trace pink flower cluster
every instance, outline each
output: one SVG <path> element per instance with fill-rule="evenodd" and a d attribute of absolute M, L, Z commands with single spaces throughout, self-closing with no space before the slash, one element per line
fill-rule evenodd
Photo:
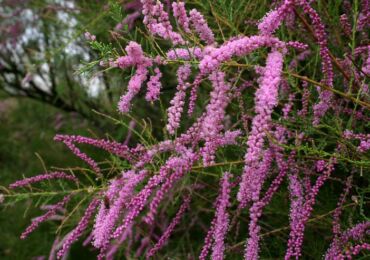
<path fill-rule="evenodd" d="M 26 178 L 25 179 L 16 181 L 16 182 L 9 185 L 9 188 L 13 189 L 30 185 L 30 184 L 40 182 L 45 180 L 58 179 L 64 179 L 72 181 L 76 183 L 78 183 L 79 182 L 77 178 L 75 176 L 61 172 L 51 172 L 49 173 L 43 174 L 32 177 Z"/>
<path fill-rule="evenodd" d="M 143 21 L 152 35 L 157 35 L 164 39 L 169 40 L 175 45 L 180 44 L 184 44 L 185 42 L 179 33 L 173 31 L 173 28 L 170 22 L 168 13 L 164 10 L 164 6 L 160 1 L 152 0 L 141 0 L 143 7 L 142 13 L 144 14 L 144 19 Z"/>
<path fill-rule="evenodd" d="M 269 53 L 263 75 L 260 80 L 260 88 L 256 91 L 255 98 L 255 109 L 256 115 L 253 119 L 252 124 L 252 130 L 248 138 L 248 148 L 245 157 L 245 165 L 238 195 L 238 200 L 244 205 L 251 200 L 256 200 L 258 196 L 258 191 L 262 183 L 255 183 L 255 178 L 260 178 L 261 175 L 259 167 L 265 167 L 265 163 L 260 164 L 259 162 L 263 154 L 264 138 L 271 127 L 271 116 L 273 109 L 277 104 L 278 100 L 278 91 L 281 78 L 283 59 L 283 55 L 277 51 Z M 269 157 L 264 156 L 265 159 Z"/>
<path fill-rule="evenodd" d="M 220 190 L 219 195 L 215 203 L 217 206 L 215 216 L 212 222 L 205 240 L 205 243 L 200 254 L 199 259 L 204 260 L 207 256 L 209 251 L 212 246 L 212 242 L 214 241 L 213 245 L 212 254 L 212 259 L 219 260 L 224 259 L 225 237 L 227 233 L 229 226 L 229 215 L 227 209 L 230 205 L 230 198 L 231 186 L 230 179 L 232 175 L 226 171 L 220 181 Z"/>
<path fill-rule="evenodd" d="M 137 95 L 140 90 L 142 85 L 147 77 L 148 71 L 148 67 L 152 66 L 153 62 L 152 59 L 145 57 L 143 52 L 141 46 L 135 42 L 130 42 L 126 48 L 127 55 L 120 57 L 116 60 L 116 63 L 119 68 L 136 67 L 136 72 L 133 77 L 129 81 L 127 89 L 128 89 L 127 93 L 121 97 L 118 106 L 118 110 L 123 113 L 127 112 L 129 111 L 132 99 Z M 158 83 L 160 76 L 159 72 L 157 74 L 149 85 L 149 92 L 147 96 L 149 100 L 153 100 L 157 97 L 158 87 Z M 154 93 L 152 91 L 154 87 Z"/>
<path fill-rule="evenodd" d="M 23 239 L 24 239 L 31 233 L 43 222 L 49 219 L 55 215 L 56 215 L 57 210 L 58 210 L 63 207 L 70 201 L 71 197 L 71 195 L 66 195 L 61 201 L 56 204 L 51 206 L 47 212 L 43 215 L 33 219 L 31 225 L 27 227 L 25 231 L 21 234 L 20 238 Z"/>
<path fill-rule="evenodd" d="M 201 39 L 209 45 L 214 43 L 214 37 L 213 33 L 209 27 L 203 16 L 200 12 L 195 9 L 192 9 L 189 14 L 190 14 L 190 20 L 195 30 L 199 35 Z"/>
<path fill-rule="evenodd" d="M 190 33 L 191 31 L 189 25 L 190 27 L 190 22 L 186 12 L 185 5 L 185 3 L 183 2 L 174 2 L 172 3 L 173 13 L 174 17 L 176 18 L 180 26 L 186 33 Z"/>
<path fill-rule="evenodd" d="M 189 77 L 191 73 L 191 68 L 189 64 L 184 65 L 180 66 L 177 72 L 177 76 L 178 82 L 177 91 L 174 97 L 170 102 L 171 106 L 168 109 L 168 120 L 167 129 L 170 134 L 174 134 L 176 129 L 180 126 L 181 115 L 183 111 L 183 109 L 185 102 L 186 92 L 185 92 L 189 85 L 185 82 Z"/>
<path fill-rule="evenodd" d="M 146 258 L 149 259 L 154 256 L 156 252 L 162 248 L 169 238 L 169 237 L 174 230 L 175 226 L 179 223 L 181 218 L 189 207 L 190 201 L 190 197 L 185 197 L 184 201 L 173 220 L 172 221 L 163 234 L 155 245 L 150 249 L 146 255 Z"/>
<path fill-rule="evenodd" d="M 348 130 L 346 130 L 343 135 L 347 139 L 356 139 L 360 141 L 360 143 L 357 149 L 358 149 L 359 152 L 365 152 L 369 150 L 370 150 L 370 134 L 355 134 L 352 132 Z"/>
<path fill-rule="evenodd" d="M 160 79 L 162 76 L 162 74 L 158 68 L 155 68 L 154 73 L 155 71 L 155 75 L 150 77 L 150 79 L 148 83 L 147 84 L 148 92 L 147 90 L 146 99 L 148 101 L 154 101 L 158 99 L 160 94 L 160 90 L 161 86 Z"/>

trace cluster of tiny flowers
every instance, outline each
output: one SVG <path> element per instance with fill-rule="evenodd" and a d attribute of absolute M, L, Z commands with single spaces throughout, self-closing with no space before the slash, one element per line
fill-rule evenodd
<path fill-rule="evenodd" d="M 346 130 L 343 135 L 346 139 L 356 139 L 360 141 L 360 143 L 357 149 L 358 149 L 359 152 L 365 152 L 369 150 L 370 150 L 370 134 L 355 134 L 352 132 L 348 130 Z"/>
<path fill-rule="evenodd" d="M 158 68 L 155 68 L 154 73 L 155 71 L 155 75 L 151 76 L 149 81 L 147 84 L 148 91 L 147 92 L 146 97 L 145 97 L 147 101 L 154 101 L 158 99 L 159 98 L 161 85 L 160 80 L 162 76 L 162 74 Z"/>
<path fill-rule="evenodd" d="M 132 160 L 134 159 L 130 156 L 133 154 L 132 148 L 131 150 L 127 145 L 119 143 L 114 141 L 110 141 L 101 139 L 95 139 L 82 136 L 68 135 L 59 135 L 59 134 L 54 137 L 54 141 L 68 142 L 80 144 L 87 144 L 104 150 L 120 157 L 124 158 L 128 160 Z"/>
<path fill-rule="evenodd" d="M 152 0 L 141 0 L 143 7 L 144 20 L 143 21 L 145 25 L 146 25 L 148 29 L 153 35 L 157 35 L 163 38 L 171 41 L 175 45 L 180 44 L 184 44 L 185 42 L 179 33 L 173 31 L 172 26 L 170 22 L 168 13 L 164 10 L 164 6 L 160 1 Z"/>
<path fill-rule="evenodd" d="M 190 201 L 190 197 L 186 197 L 183 203 L 170 224 L 169 225 L 166 230 L 155 245 L 150 249 L 146 255 L 147 259 L 151 258 L 156 252 L 162 248 L 169 238 L 169 237 L 174 230 L 174 228 L 177 226 L 185 212 L 189 207 Z"/>
<path fill-rule="evenodd" d="M 25 231 L 21 234 L 20 238 L 23 239 L 24 239 L 31 233 L 43 222 L 49 219 L 55 215 L 56 215 L 57 210 L 64 207 L 69 201 L 70 200 L 72 195 L 67 195 L 59 202 L 51 207 L 50 208 L 44 215 L 37 217 L 33 219 L 31 225 L 27 227 Z"/>
<path fill-rule="evenodd" d="M 252 122 L 252 129 L 247 141 L 248 149 L 245 158 L 245 166 L 240 186 L 240 190 L 238 194 L 238 199 L 244 206 L 249 200 L 257 198 L 256 187 L 251 186 L 254 182 L 250 180 L 260 177 L 256 175 L 260 171 L 254 171 L 259 167 L 258 164 L 263 152 L 264 140 L 266 133 L 270 128 L 271 115 L 274 107 L 277 105 L 278 99 L 277 99 L 282 70 L 283 60 L 283 54 L 277 51 L 274 51 L 268 55 L 265 69 L 261 79 L 260 80 L 260 86 L 255 95 L 255 107 L 256 115 Z M 258 182 L 256 185 L 260 185 Z"/>
<path fill-rule="evenodd" d="M 250 218 L 249 227 L 249 237 L 246 244 L 245 251 L 245 259 L 257 259 L 259 254 L 259 248 L 260 232 L 261 228 L 258 223 L 259 218 L 262 216 L 262 212 L 264 208 L 270 201 L 273 195 L 278 189 L 283 180 L 284 177 L 288 171 L 288 166 L 293 166 L 294 152 L 289 158 L 288 162 L 284 161 L 281 148 L 277 145 L 273 145 L 264 155 L 264 158 L 259 169 L 257 169 L 258 175 L 256 175 L 256 180 L 252 180 L 257 188 L 254 192 L 254 196 L 253 203 L 250 209 L 249 218 Z M 263 182 L 269 172 L 271 163 L 275 159 L 279 170 L 278 174 L 271 184 L 269 188 L 263 196 L 260 194 Z M 286 130 L 282 127 L 278 127 L 273 134 L 281 145 L 285 142 Z M 245 204 L 240 204 L 241 208 L 245 206 Z"/>
<path fill-rule="evenodd" d="M 344 32 L 346 36 L 351 37 L 352 33 L 351 25 L 350 25 L 348 17 L 346 14 L 342 14 L 340 17 L 340 21 L 343 31 Z"/>
<path fill-rule="evenodd" d="M 370 221 L 365 222 L 359 223 L 352 227 L 344 231 L 335 238 L 331 244 L 325 256 L 325 260 L 347 259 L 351 259 L 351 254 L 350 254 L 355 248 L 344 250 L 347 244 L 351 243 L 351 240 L 356 242 L 363 240 L 366 235 L 370 233 Z M 364 244 L 360 244 L 353 246 L 361 250 L 361 245 Z M 365 247 L 364 249 L 370 250 Z M 352 253 L 353 255 L 357 255 L 355 254 Z"/>
<path fill-rule="evenodd" d="M 160 203 L 163 199 L 166 194 L 167 194 L 177 181 L 179 181 L 186 173 L 190 171 L 190 167 L 198 157 L 191 150 L 185 149 L 181 152 L 183 153 L 181 157 L 175 158 L 171 166 L 172 174 L 166 178 L 162 186 L 158 189 L 151 202 L 149 206 L 149 210 L 145 218 L 145 220 L 148 224 L 152 224 L 154 221 L 154 217 L 156 214 Z"/>
<path fill-rule="evenodd" d="M 90 157 L 84 153 L 78 148 L 75 145 L 72 138 L 71 139 L 67 138 L 69 139 L 60 138 L 60 136 L 57 136 L 53 139 L 57 141 L 62 141 L 76 156 L 80 158 L 84 161 L 98 174 L 102 173 L 101 172 L 101 170 L 97 163 Z"/>
<path fill-rule="evenodd" d="M 120 100 L 118 104 L 118 110 L 123 113 L 127 112 L 129 111 L 132 99 L 137 95 L 140 90 L 142 85 L 147 77 L 148 71 L 148 67 L 152 66 L 153 62 L 152 59 L 145 57 L 142 49 L 140 45 L 135 42 L 130 42 L 126 48 L 127 56 L 119 57 L 116 61 L 117 66 L 121 68 L 125 68 L 133 66 L 136 67 L 136 72 L 129 82 L 127 87 L 128 91 L 125 95 L 121 96 Z M 149 93 L 148 96 L 152 96 Z"/>
<path fill-rule="evenodd" d="M 287 15 L 289 15 L 294 4 L 294 0 L 285 0 L 281 5 L 280 7 L 272 11 L 271 11 L 267 14 L 265 16 L 258 25 L 258 28 L 260 32 L 260 34 L 265 35 L 271 35 L 275 32 Z"/>
<path fill-rule="evenodd" d="M 289 97 L 288 101 L 285 105 L 282 112 L 283 112 L 283 118 L 287 120 L 289 118 L 289 114 L 291 111 L 294 104 L 293 103 L 295 95 L 296 94 L 290 94 Z"/>
<path fill-rule="evenodd" d="M 214 43 L 214 36 L 212 31 L 208 26 L 208 25 L 203 16 L 200 12 L 195 9 L 192 9 L 189 14 L 190 16 L 190 20 L 195 30 L 199 35 L 201 39 L 209 45 Z"/>
<path fill-rule="evenodd" d="M 368 28 L 369 28 L 370 20 L 370 4 L 368 0 L 362 0 L 361 3 L 361 12 L 360 12 L 357 24 L 357 27 L 359 31 L 362 31 Z"/>
<path fill-rule="evenodd" d="M 101 203 L 98 214 L 95 220 L 94 230 L 92 231 L 93 235 L 93 244 L 96 248 L 100 248 L 100 257 L 104 256 L 108 247 L 114 228 L 122 214 L 122 210 L 127 206 L 127 201 L 129 201 L 133 195 L 134 189 L 146 176 L 147 171 L 143 171 L 136 173 L 133 171 L 129 171 L 122 174 L 122 177 L 112 182 L 107 191 L 106 194 L 108 202 L 111 206 L 107 207 L 105 203 Z"/>
<path fill-rule="evenodd" d="M 184 60 L 190 60 L 193 58 L 197 59 L 201 59 L 203 56 L 203 52 L 201 48 L 197 47 L 192 47 L 190 48 L 174 48 L 170 50 L 166 53 L 167 58 L 171 60 L 175 60 L 179 59 Z"/>
<path fill-rule="evenodd" d="M 229 214 L 227 213 L 227 209 L 230 205 L 230 200 L 231 184 L 230 180 L 232 177 L 231 173 L 225 172 L 223 176 L 220 180 L 220 189 L 218 197 L 215 202 L 216 206 L 216 211 L 215 216 L 211 223 L 209 230 L 205 239 L 204 244 L 199 259 L 205 260 L 213 243 L 212 258 L 219 260 L 224 259 L 224 243 L 225 237 L 229 227 Z"/>
<path fill-rule="evenodd" d="M 209 73 L 215 70 L 219 67 L 221 63 L 230 60 L 234 56 L 241 57 L 246 55 L 259 48 L 263 47 L 267 47 L 284 48 L 285 44 L 274 37 L 264 36 L 253 36 L 249 37 L 243 37 L 228 41 L 224 44 L 218 48 L 214 48 L 209 50 L 200 62 L 199 67 L 200 73 L 205 74 Z"/>
<path fill-rule="evenodd" d="M 229 222 L 229 214 L 227 213 L 227 209 L 230 205 L 230 180 L 229 180 L 232 176 L 230 173 L 226 172 L 221 180 L 222 181 L 221 185 L 220 194 L 216 211 L 216 218 L 213 237 L 215 242 L 214 243 L 212 255 L 212 259 L 219 260 L 224 259 L 224 249 L 225 245 L 224 244 L 225 236 L 228 230 Z"/>
<path fill-rule="evenodd" d="M 230 85 L 225 82 L 225 74 L 221 72 L 216 71 L 209 76 L 210 81 L 212 82 L 213 90 L 210 94 L 210 101 L 206 108 L 206 112 L 205 116 L 203 120 L 202 128 L 199 136 L 205 140 L 205 144 L 203 148 L 202 147 L 203 164 L 207 166 L 213 163 L 215 159 L 215 155 L 216 149 L 220 144 L 218 144 L 220 139 L 220 131 L 224 129 L 223 122 L 225 115 L 225 110 L 230 100 L 228 93 Z"/>
<path fill-rule="evenodd" d="M 85 38 L 89 41 L 95 41 L 96 40 L 96 36 L 91 34 L 90 32 L 85 32 L 84 37 L 85 35 Z"/>
<path fill-rule="evenodd" d="M 124 25 L 127 25 L 129 31 L 130 30 L 134 27 L 134 25 L 135 21 L 141 16 L 142 10 L 142 5 L 140 0 L 133 0 L 133 1 L 125 3 L 123 6 L 124 10 L 128 12 L 129 11 L 131 12 L 120 22 L 117 24 L 116 25 L 114 29 L 116 31 L 120 31 L 122 28 L 123 30 Z"/>
<path fill-rule="evenodd" d="M 176 18 L 178 22 L 181 27 L 186 33 L 190 33 L 190 24 L 189 19 L 187 15 L 184 2 L 174 2 L 172 3 L 173 13 L 174 17 Z"/>
<path fill-rule="evenodd" d="M 328 47 L 327 38 L 324 26 L 319 15 L 317 13 L 311 6 L 309 1 L 303 0 L 284 0 L 280 7 L 272 11 L 267 15 L 264 18 L 260 23 L 258 27 L 261 35 L 271 35 L 274 33 L 286 16 L 292 12 L 295 5 L 302 7 L 303 11 L 309 16 L 312 22 L 316 40 L 320 48 L 320 53 L 322 60 L 322 69 L 325 79 L 324 77 L 323 83 L 332 88 L 334 76 L 330 53 Z M 314 108 L 315 117 L 313 123 L 317 125 L 322 117 L 330 107 L 330 103 L 332 98 L 332 93 L 327 90 L 321 91 L 319 88 L 320 96 L 320 101 Z"/>
<path fill-rule="evenodd" d="M 352 175 L 350 175 L 347 179 L 344 191 L 342 193 L 337 204 L 337 208 L 335 210 L 333 214 L 333 226 L 332 228 L 334 237 L 326 255 L 326 259 L 334 258 L 339 256 L 340 255 L 341 247 L 344 245 L 341 245 L 341 238 L 340 240 L 341 234 L 340 218 L 342 211 L 342 207 L 349 192 L 352 184 Z"/>
<path fill-rule="evenodd" d="M 72 243 L 77 240 L 80 236 L 82 236 L 84 231 L 87 229 L 89 223 L 90 217 L 91 219 L 99 203 L 99 199 L 93 199 L 89 205 L 86 209 L 84 215 L 79 222 L 74 230 L 72 231 L 64 242 L 62 248 L 57 254 L 57 255 L 59 259 L 63 257 L 69 249 Z"/>
<path fill-rule="evenodd" d="M 326 168 L 322 174 L 318 177 L 315 183 L 312 187 L 310 191 L 306 191 L 307 195 L 302 203 L 302 197 L 298 197 L 298 200 L 291 204 L 291 213 L 290 217 L 292 221 L 290 222 L 291 230 L 288 242 L 288 248 L 284 259 L 290 259 L 293 255 L 297 258 L 301 257 L 301 253 L 304 235 L 305 225 L 309 218 L 312 212 L 316 199 L 316 197 L 321 187 L 328 178 L 333 171 L 336 160 L 334 157 L 332 160 L 327 163 Z M 295 184 L 292 184 L 292 189 L 296 190 L 294 195 L 302 196 L 299 186 L 300 184 L 296 181 Z"/>
<path fill-rule="evenodd" d="M 302 108 L 299 112 L 298 110 L 298 115 L 304 118 L 307 114 L 308 113 L 309 105 L 310 91 L 308 90 L 307 83 L 304 83 L 303 86 L 302 102 Z"/>
<path fill-rule="evenodd" d="M 31 184 L 39 182 L 46 180 L 57 179 L 63 179 L 70 180 L 76 183 L 78 183 L 79 182 L 77 178 L 75 176 L 61 172 L 51 172 L 49 173 L 43 174 L 27 178 L 17 181 L 16 182 L 9 185 L 9 188 L 13 189 L 30 185 Z"/>
<path fill-rule="evenodd" d="M 333 70 L 330 54 L 328 47 L 327 38 L 324 25 L 323 24 L 320 17 L 314 9 L 310 5 L 307 0 L 298 0 L 303 9 L 306 14 L 311 18 L 315 32 L 315 36 L 317 41 L 320 48 L 320 53 L 322 61 L 322 70 L 325 77 L 323 83 L 331 87 L 333 86 L 334 75 Z M 326 112 L 330 107 L 332 96 L 332 92 L 325 90 L 319 90 L 320 94 L 320 102 L 314 106 L 314 115 L 315 117 L 313 123 L 318 124 L 321 118 Z"/>
<path fill-rule="evenodd" d="M 185 92 L 188 86 L 185 81 L 187 80 L 190 75 L 191 71 L 191 68 L 189 64 L 184 65 L 180 66 L 177 72 L 177 76 L 178 82 L 177 91 L 174 97 L 170 102 L 171 106 L 168 109 L 168 120 L 167 129 L 170 134 L 174 134 L 177 128 L 179 127 L 180 123 L 181 116 L 185 102 L 186 92 Z"/>

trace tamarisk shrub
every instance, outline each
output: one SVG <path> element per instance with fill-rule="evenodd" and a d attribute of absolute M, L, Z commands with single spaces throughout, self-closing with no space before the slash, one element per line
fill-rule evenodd
<path fill-rule="evenodd" d="M 176 90 L 165 112 L 167 116 L 164 128 L 167 132 L 163 140 L 151 145 L 144 142 L 133 146 L 113 141 L 77 136 L 57 135 L 54 140 L 62 142 L 77 156 L 86 162 L 96 176 L 92 187 L 76 189 L 86 192 L 90 202 L 77 225 L 65 238 L 57 257 L 62 258 L 67 254 L 71 244 L 86 233 L 93 247 L 99 251 L 97 259 L 111 259 L 121 250 L 126 250 L 126 258 L 135 250 L 137 256 L 154 257 L 165 252 L 167 243 L 176 243 L 176 237 L 197 225 L 204 227 L 204 244 L 201 249 L 196 243 L 186 243 L 187 254 L 197 253 L 204 260 L 212 249 L 211 259 L 224 259 L 240 246 L 245 246 L 244 259 L 257 259 L 265 254 L 262 242 L 265 229 L 260 220 L 269 221 L 269 215 L 264 215 L 264 210 L 270 207 L 277 194 L 285 193 L 290 202 L 290 211 L 285 213 L 290 225 L 280 230 L 289 230 L 284 259 L 304 257 L 303 244 L 313 242 L 305 240 L 305 230 L 310 222 L 321 191 L 331 179 L 340 181 L 350 171 L 369 169 L 369 143 L 368 127 L 362 118 L 352 116 L 361 108 L 362 113 L 367 114 L 370 106 L 366 81 L 370 49 L 363 46 L 352 46 L 341 54 L 353 58 L 348 74 L 330 50 L 330 37 L 314 1 L 300 0 L 283 0 L 262 18 L 257 26 L 257 35 L 235 35 L 223 41 L 207 22 L 207 18 L 197 9 L 187 10 L 185 3 L 180 1 L 172 3 L 173 20 L 162 2 L 155 0 L 142 0 L 141 5 L 144 24 L 152 41 L 163 40 L 155 43 L 162 48 L 159 56 L 146 52 L 143 46 L 132 40 L 127 43 L 122 55 L 101 56 L 101 65 L 116 70 L 129 70 L 133 73 L 127 84 L 127 88 L 117 104 L 120 114 L 134 113 L 137 108 L 132 101 L 139 96 L 144 84 L 147 88 L 145 99 L 157 106 L 163 95 L 164 73 L 175 67 L 177 84 Z M 345 206 L 346 196 L 341 196 L 334 218 L 334 237 L 326 254 L 326 259 L 344 259 L 368 250 L 369 220 L 342 231 L 338 228 L 340 211 Z M 76 146 L 81 144 L 87 144 L 109 152 L 115 159 L 126 162 L 125 167 L 107 170 Z M 46 180 L 66 179 L 77 185 L 85 185 L 76 173 L 49 173 L 19 181 L 10 185 L 12 190 Z M 293 34 L 296 38 L 292 41 L 278 33 L 287 18 L 301 20 L 303 34 L 311 34 L 312 40 Z M 20 237 L 24 238 L 59 207 L 64 207 L 76 193 L 71 193 L 44 215 L 34 220 Z M 311 70 L 300 70 L 300 64 L 311 57 L 318 47 L 322 73 L 309 74 Z M 213 220 L 205 217 L 197 205 L 202 198 L 215 199 Z M 368 4 L 363 4 L 360 13 L 353 13 L 357 25 L 352 30 L 363 31 L 369 25 L 362 21 L 368 16 Z M 344 34 L 355 42 L 357 35 L 348 36 L 348 19 L 341 18 L 342 23 L 347 23 Z M 218 196 L 212 181 L 210 175 L 221 181 Z M 96 37 L 88 32 L 87 37 L 91 43 L 97 42 Z M 195 170 L 206 169 L 211 171 L 209 176 Z M 239 235 L 238 226 L 249 230 Z M 351 183 L 345 186 L 346 195 L 351 189 Z M 233 148 L 239 150 L 232 155 L 228 151 Z M 186 217 L 192 224 L 183 223 Z M 187 106 L 189 115 L 183 114 Z M 4 197 L 17 196 L 12 193 Z M 222 166 L 229 166 L 226 172 Z M 317 82 L 314 77 L 322 77 Z"/>

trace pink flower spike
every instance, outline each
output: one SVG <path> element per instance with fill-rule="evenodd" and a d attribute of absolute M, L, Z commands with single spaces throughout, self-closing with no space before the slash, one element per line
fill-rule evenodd
<path fill-rule="evenodd" d="M 224 175 L 220 181 L 220 192 L 218 201 L 217 206 L 215 218 L 216 218 L 213 235 L 215 243 L 214 244 L 212 254 L 212 260 L 220 260 L 224 259 L 224 251 L 225 247 L 224 243 L 225 237 L 229 227 L 229 215 L 227 209 L 230 205 L 230 190 L 231 192 L 230 178 L 233 176 L 229 173 L 225 171 Z"/>
<path fill-rule="evenodd" d="M 9 185 L 9 188 L 13 189 L 29 185 L 30 184 L 40 182 L 45 180 L 58 179 L 64 179 L 72 181 L 76 183 L 78 183 L 78 179 L 74 176 L 63 172 L 51 172 L 49 173 L 43 174 L 27 178 L 22 180 L 16 181 L 16 182 Z"/>
<path fill-rule="evenodd" d="M 45 214 L 34 219 L 32 221 L 31 225 L 27 227 L 25 231 L 21 234 L 20 238 L 23 239 L 24 239 L 31 233 L 43 222 L 49 219 L 56 214 L 57 210 L 64 206 L 68 203 L 71 198 L 72 195 L 68 195 L 64 197 L 62 201 L 59 202 L 49 209 Z"/>
<path fill-rule="evenodd" d="M 185 91 L 188 87 L 188 84 L 185 83 L 186 79 L 187 80 L 191 73 L 191 67 L 188 63 L 179 67 L 177 73 L 177 78 L 178 82 L 177 91 L 174 97 L 170 102 L 171 106 L 167 109 L 168 114 L 168 118 L 167 129 L 170 134 L 174 134 L 176 130 L 180 125 L 181 114 L 182 114 L 185 101 L 186 94 Z"/>
<path fill-rule="evenodd" d="M 148 89 L 145 97 L 147 101 L 154 101 L 158 99 L 160 94 L 161 83 L 160 80 L 162 76 L 162 74 L 158 68 L 155 68 L 154 73 L 155 71 L 155 75 L 151 76 L 149 82 L 147 83 L 147 87 Z"/>
<path fill-rule="evenodd" d="M 173 28 L 170 22 L 168 13 L 164 10 L 164 6 L 160 1 L 154 0 L 141 0 L 143 7 L 142 12 L 144 16 L 144 20 L 143 21 L 146 26 L 153 36 L 157 35 L 164 39 L 169 40 L 175 45 L 180 44 L 184 44 L 185 42 L 179 33 L 173 31 Z"/>
<path fill-rule="evenodd" d="M 176 18 L 178 23 L 181 27 L 186 33 L 190 33 L 191 32 L 189 26 L 189 19 L 187 15 L 184 2 L 173 2 L 172 4 L 173 14 L 175 18 Z"/>
<path fill-rule="evenodd" d="M 212 30 L 209 28 L 207 23 L 202 14 L 195 9 L 192 9 L 189 14 L 190 14 L 190 18 L 192 26 L 198 34 L 201 40 L 205 41 L 208 45 L 210 45 L 214 43 L 214 36 Z"/>
<path fill-rule="evenodd" d="M 57 258 L 60 259 L 67 253 L 69 249 L 73 242 L 77 240 L 83 233 L 86 229 L 88 225 L 89 221 L 93 215 L 99 203 L 98 199 L 94 198 L 90 203 L 75 229 L 72 231 L 68 237 L 64 242 L 62 248 L 57 254 Z"/>
<path fill-rule="evenodd" d="M 279 7 L 276 9 L 271 11 L 264 16 L 261 21 L 258 25 L 258 29 L 259 29 L 261 35 L 270 36 L 276 31 L 281 24 L 281 23 L 287 16 L 289 14 L 292 12 L 292 8 L 294 4 L 294 0 L 284 0 L 283 4 Z"/>
<path fill-rule="evenodd" d="M 245 155 L 245 165 L 240 185 L 240 189 L 237 197 L 243 206 L 250 200 L 258 193 L 252 192 L 257 190 L 261 183 L 254 183 L 256 180 L 261 179 L 256 169 L 260 168 L 260 162 L 263 154 L 264 138 L 271 127 L 271 115 L 275 106 L 278 104 L 278 91 L 281 77 L 283 62 L 283 55 L 277 51 L 273 51 L 268 55 L 264 72 L 260 81 L 260 86 L 255 95 L 255 108 L 256 114 L 252 122 L 252 129 L 247 142 L 248 147 L 247 152 Z"/>
<path fill-rule="evenodd" d="M 149 259 L 153 256 L 154 256 L 156 252 L 160 250 L 165 244 L 173 232 L 175 227 L 177 226 L 185 212 L 189 206 L 190 204 L 190 197 L 188 196 L 184 198 L 184 201 L 180 208 L 176 214 L 176 215 L 158 241 L 148 252 L 146 255 L 146 258 Z"/>

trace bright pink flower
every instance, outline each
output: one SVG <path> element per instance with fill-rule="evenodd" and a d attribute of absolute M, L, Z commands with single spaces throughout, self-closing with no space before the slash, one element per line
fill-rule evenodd
<path fill-rule="evenodd" d="M 179 33 L 174 32 L 171 24 L 169 18 L 168 13 L 164 10 L 164 6 L 160 1 L 154 0 L 141 0 L 142 5 L 143 3 L 143 8 L 142 12 L 144 16 L 144 20 L 143 21 L 146 26 L 153 36 L 158 35 L 164 39 L 169 40 L 175 45 L 180 44 L 184 44 L 185 42 Z"/>
<path fill-rule="evenodd" d="M 248 148 L 245 157 L 245 164 L 242 181 L 240 185 L 240 189 L 238 195 L 238 199 L 244 206 L 250 199 L 256 199 L 253 191 L 261 185 L 257 183 L 253 185 L 249 180 L 255 179 L 259 179 L 258 171 L 254 172 L 255 169 L 259 168 L 259 162 L 263 154 L 264 139 L 271 126 L 270 127 L 271 116 L 273 109 L 278 103 L 278 91 L 281 78 L 283 59 L 283 55 L 277 51 L 273 51 L 268 56 L 265 69 L 264 74 L 260 80 L 260 86 L 255 95 L 255 110 L 256 114 L 252 122 L 252 129 L 247 142 Z"/>
<path fill-rule="evenodd" d="M 212 221 L 209 229 L 205 239 L 204 245 L 202 249 L 200 255 L 198 259 L 205 260 L 207 256 L 209 251 L 213 244 L 212 255 L 212 259 L 224 259 L 224 242 L 226 234 L 228 230 L 229 224 L 229 214 L 227 213 L 227 209 L 230 205 L 230 198 L 231 186 L 230 179 L 232 175 L 226 171 L 223 176 L 220 180 L 219 194 L 215 202 L 216 210 L 215 215 Z"/>
<path fill-rule="evenodd" d="M 83 233 L 87 228 L 90 219 L 93 215 L 99 202 L 99 200 L 94 198 L 86 209 L 84 215 L 80 220 L 77 226 L 73 230 L 68 237 L 64 242 L 61 250 L 57 253 L 58 259 L 62 258 L 68 251 L 73 242 L 77 240 Z"/>
<path fill-rule="evenodd" d="M 168 120 L 167 129 L 170 134 L 174 134 L 177 128 L 179 127 L 180 123 L 181 116 L 185 102 L 185 97 L 186 95 L 185 90 L 186 90 L 188 86 L 185 82 L 187 80 L 191 73 L 191 67 L 188 63 L 184 65 L 180 66 L 177 72 L 177 76 L 178 82 L 177 91 L 174 97 L 170 102 L 171 105 L 168 109 Z"/>
<path fill-rule="evenodd" d="M 211 94 L 210 102 L 207 106 L 205 116 L 202 124 L 200 133 L 200 137 L 205 140 L 205 144 L 202 148 L 203 164 L 207 166 L 214 163 L 216 149 L 218 145 L 216 140 L 220 138 L 221 132 L 224 129 L 223 122 L 225 115 L 225 110 L 230 100 L 228 91 L 229 91 L 231 86 L 225 80 L 225 73 L 214 71 L 209 77 L 213 87 Z"/>
<path fill-rule="evenodd" d="M 224 251 L 225 247 L 224 240 L 229 227 L 229 215 L 227 209 L 230 205 L 230 194 L 231 190 L 230 183 L 231 173 L 225 172 L 221 180 L 219 197 L 217 202 L 217 206 L 215 216 L 215 222 L 213 236 L 214 240 L 214 244 L 212 254 L 212 259 L 216 260 L 220 260 L 224 259 Z"/>
<path fill-rule="evenodd" d="M 40 182 L 45 180 L 58 179 L 64 179 L 73 181 L 76 183 L 78 183 L 78 179 L 74 176 L 63 172 L 51 172 L 49 173 L 48 173 L 31 177 L 23 179 L 23 180 L 16 181 L 16 182 L 9 185 L 9 188 L 14 189 L 20 187 L 26 186 L 30 184 Z"/>
<path fill-rule="evenodd" d="M 158 251 L 163 247 L 173 232 L 175 227 L 177 226 L 185 212 L 188 208 L 190 203 L 190 198 L 188 195 L 184 200 L 184 201 L 180 208 L 176 214 L 176 215 L 158 241 L 148 252 L 146 255 L 146 258 L 149 259 Z"/>
<path fill-rule="evenodd" d="M 243 37 L 232 40 L 229 41 L 220 47 L 211 49 L 204 57 L 201 61 L 199 65 L 200 72 L 203 74 L 208 74 L 215 70 L 219 67 L 221 63 L 230 60 L 234 56 L 240 57 L 246 55 L 259 48 L 264 47 L 271 47 L 280 48 L 284 49 L 285 44 L 276 38 L 267 36 L 252 36 L 250 37 Z"/>
<path fill-rule="evenodd" d="M 265 15 L 262 19 L 262 21 L 258 24 L 258 28 L 260 32 L 261 35 L 271 36 L 279 27 L 281 23 L 287 16 L 289 14 L 292 12 L 292 8 L 294 5 L 294 0 L 284 0 L 283 4 L 276 9 L 271 11 Z"/>
<path fill-rule="evenodd" d="M 184 2 L 173 2 L 172 4 L 173 14 L 175 18 L 176 18 L 178 23 L 181 27 L 186 33 L 190 33 L 191 32 L 189 26 L 190 24 L 189 19 L 187 15 Z"/>
<path fill-rule="evenodd" d="M 161 84 L 160 80 L 162 76 L 162 74 L 159 69 L 160 68 L 155 68 L 154 73 L 155 71 L 155 75 L 151 76 L 149 81 L 147 84 L 148 91 L 147 92 L 146 97 L 145 97 L 147 101 L 153 101 L 158 100 L 160 93 Z"/>
<path fill-rule="evenodd" d="M 61 201 L 54 205 L 43 215 L 33 219 L 31 225 L 27 227 L 25 231 L 21 234 L 20 238 L 23 239 L 24 239 L 31 233 L 43 222 L 49 219 L 55 215 L 57 210 L 64 206 L 68 203 L 71 198 L 72 195 L 66 195 Z"/>
<path fill-rule="evenodd" d="M 214 42 L 214 36 L 212 30 L 209 28 L 207 23 L 202 14 L 195 9 L 192 9 L 189 14 L 190 14 L 190 18 L 192 26 L 198 34 L 201 40 L 205 41 L 208 45 L 213 44 Z"/>

